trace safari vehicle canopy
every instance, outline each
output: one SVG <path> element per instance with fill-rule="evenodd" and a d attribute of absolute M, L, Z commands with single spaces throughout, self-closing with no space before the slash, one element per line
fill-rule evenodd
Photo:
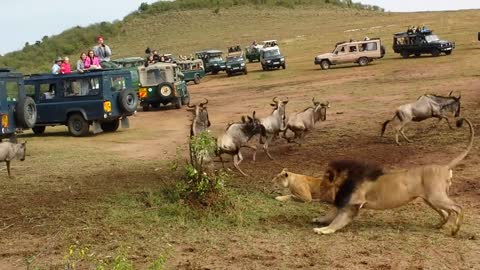
<path fill-rule="evenodd" d="M 278 46 L 278 44 L 277 40 L 266 40 L 261 43 L 262 48 L 266 48 Z"/>
<path fill-rule="evenodd" d="M 325 70 L 330 68 L 331 65 L 343 64 L 348 63 L 357 63 L 361 66 L 364 66 L 376 59 L 382 58 L 385 54 L 385 50 L 381 43 L 380 38 L 370 39 L 361 41 L 343 42 L 337 43 L 335 48 L 332 53 L 321 54 L 315 57 L 314 63 L 320 65 L 321 68 Z"/>
<path fill-rule="evenodd" d="M 181 108 L 181 105 L 185 105 L 189 103 L 189 95 L 186 82 L 184 80 L 184 75 L 177 64 L 171 63 L 164 63 L 160 62 L 147 66 L 149 67 L 139 67 L 138 69 L 140 81 L 140 86 L 139 93 L 140 103 L 144 111 L 148 111 L 151 107 L 158 108 L 161 104 L 166 105 L 170 103 L 174 104 L 177 109 Z"/>
<path fill-rule="evenodd" d="M 245 56 L 246 58 L 250 63 L 256 61 L 260 61 L 260 50 L 264 47 L 260 45 L 250 45 L 245 48 Z"/>
<path fill-rule="evenodd" d="M 15 134 L 16 128 L 32 128 L 35 124 L 37 116 L 36 106 L 34 100 L 25 94 L 23 76 L 21 73 L 16 73 L 7 68 L 0 68 L 0 114 L 1 120 L 0 139 L 8 138 L 12 141 L 16 141 Z"/>
<path fill-rule="evenodd" d="M 445 53 L 446 55 L 450 55 L 455 47 L 455 43 L 447 40 L 440 40 L 438 36 L 434 34 L 431 30 L 423 30 L 421 31 L 409 31 L 405 32 L 395 33 L 393 39 L 393 49 L 395 53 L 399 53 L 403 58 L 407 58 L 411 55 L 419 56 L 422 54 L 430 54 L 433 56 L 438 56 L 442 53 Z"/>
<path fill-rule="evenodd" d="M 203 51 L 197 52 L 196 53 L 197 58 L 202 60 L 204 64 L 206 74 L 207 73 L 218 74 L 218 72 L 223 71 L 225 71 L 226 67 L 225 60 L 221 57 L 223 56 L 223 52 L 219 50 L 207 50 Z"/>
<path fill-rule="evenodd" d="M 176 63 L 180 68 L 183 74 L 184 74 L 184 78 L 185 82 L 194 81 L 195 84 L 199 84 L 201 80 L 205 75 L 204 67 L 203 65 L 203 61 L 199 59 L 194 59 L 196 60 L 187 60 L 177 61 L 177 63 Z"/>
<path fill-rule="evenodd" d="M 33 74 L 25 77 L 25 88 L 26 94 L 34 99 L 37 106 L 37 120 L 33 130 L 36 135 L 44 132 L 46 126 L 67 125 L 71 136 L 84 136 L 88 134 L 90 125 L 93 125 L 94 133 L 105 131 L 112 132 L 117 130 L 121 119 L 123 128 L 128 128 L 128 117 L 136 111 L 138 99 L 132 85 L 131 73 L 127 70 L 116 69 L 112 70 L 93 70 L 80 73 L 72 73 L 63 75 L 47 74 Z"/>

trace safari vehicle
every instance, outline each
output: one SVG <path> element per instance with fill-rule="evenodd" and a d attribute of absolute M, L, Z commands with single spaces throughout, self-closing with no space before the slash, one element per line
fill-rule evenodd
<path fill-rule="evenodd" d="M 274 46 L 272 47 L 264 47 L 260 52 L 260 60 L 262 67 L 263 70 L 269 70 L 273 68 L 278 68 L 282 67 L 284 69 L 286 68 L 285 57 L 282 55 L 278 46 Z"/>
<path fill-rule="evenodd" d="M 11 141 L 16 142 L 16 130 L 20 128 L 23 129 L 32 128 L 35 124 L 37 116 L 36 106 L 34 100 L 25 94 L 23 76 L 22 74 L 13 72 L 7 68 L 0 68 L 0 115 L 1 119 L 0 140 L 7 138 Z"/>
<path fill-rule="evenodd" d="M 171 63 L 164 63 L 161 62 L 152 64 L 147 67 L 139 67 L 138 70 L 140 81 L 140 87 L 139 92 L 140 104 L 145 112 L 151 108 L 149 107 L 158 108 L 161 104 L 166 105 L 170 103 L 174 105 L 176 109 L 180 109 L 182 105 L 188 104 L 190 100 L 189 94 L 187 88 L 187 83 L 183 80 L 184 76 L 177 64 Z"/>
<path fill-rule="evenodd" d="M 247 62 L 251 63 L 255 61 L 260 61 L 260 52 L 261 48 L 264 48 L 260 45 L 252 45 L 245 48 L 245 58 L 249 61 Z"/>
<path fill-rule="evenodd" d="M 141 57 L 125 57 L 127 58 L 123 58 L 112 60 L 112 62 L 118 66 L 118 67 L 126 69 L 130 71 L 131 72 L 132 80 L 132 84 L 135 90 L 138 92 L 139 81 L 138 74 L 138 66 L 143 66 L 145 63 L 145 59 Z"/>
<path fill-rule="evenodd" d="M 246 75 L 248 73 L 244 57 L 243 58 L 243 53 L 239 46 L 238 45 L 238 50 L 230 52 L 227 57 L 226 62 L 226 72 L 228 76 L 232 76 L 234 74 L 238 73 L 242 73 Z"/>
<path fill-rule="evenodd" d="M 203 61 L 199 59 L 194 59 L 196 60 L 187 60 L 177 61 L 177 63 L 176 63 L 180 68 L 184 76 L 184 81 L 188 83 L 188 82 L 192 81 L 196 84 L 199 84 L 201 80 L 205 75 L 204 67 L 203 65 Z"/>
<path fill-rule="evenodd" d="M 395 53 L 399 53 L 403 58 L 408 58 L 411 54 L 417 57 L 423 54 L 430 54 L 435 57 L 440 55 L 441 53 L 445 53 L 446 55 L 450 55 L 455 47 L 455 42 L 444 40 L 440 40 L 438 36 L 434 34 L 431 30 L 423 30 L 421 31 L 410 31 L 398 33 L 394 34 L 393 43 L 393 49 Z"/>
<path fill-rule="evenodd" d="M 202 60 L 204 64 L 205 70 L 206 73 L 210 73 L 214 75 L 217 74 L 221 71 L 225 71 L 226 69 L 226 64 L 222 57 L 223 53 L 222 51 L 218 50 L 204 50 L 206 51 L 201 51 L 196 53 L 197 58 Z"/>
<path fill-rule="evenodd" d="M 35 125 L 32 129 L 35 134 L 43 134 L 47 126 L 66 125 L 70 134 L 76 137 L 88 135 L 91 124 L 94 134 L 102 132 L 114 132 L 119 128 L 120 122 L 123 128 L 129 128 L 128 116 L 134 115 L 137 107 L 138 99 L 132 85 L 131 73 L 127 70 L 117 69 L 109 70 L 101 69 L 99 70 L 86 71 L 82 73 L 72 73 L 63 75 L 45 74 L 33 74 L 25 77 L 25 90 L 27 95 L 34 99 L 37 107 L 37 120 Z"/>
<path fill-rule="evenodd" d="M 385 49 L 381 44 L 381 40 L 377 38 L 362 41 L 342 42 L 337 43 L 336 47 L 332 53 L 321 54 L 315 57 L 314 63 L 319 65 L 324 70 L 329 69 L 331 65 L 343 64 L 350 63 L 356 63 L 362 66 L 368 65 L 372 60 L 383 58 L 385 54 Z"/>

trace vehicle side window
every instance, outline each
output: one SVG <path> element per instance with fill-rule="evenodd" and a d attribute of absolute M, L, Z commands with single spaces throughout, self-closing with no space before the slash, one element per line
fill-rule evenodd
<path fill-rule="evenodd" d="M 357 50 L 357 49 L 356 45 L 352 45 L 354 46 L 349 46 L 349 52 L 356 52 Z"/>
<path fill-rule="evenodd" d="M 35 86 L 33 85 L 25 85 L 24 87 L 26 96 L 28 96 L 34 99 L 35 97 Z"/>
<path fill-rule="evenodd" d="M 337 51 L 342 54 L 346 52 L 346 46 L 343 46 Z"/>
<path fill-rule="evenodd" d="M 40 96 L 40 100 L 46 100 L 55 98 L 56 92 L 56 84 L 54 83 L 43 83 L 39 85 L 38 84 Z"/>
<path fill-rule="evenodd" d="M 363 49 L 366 51 L 375 51 L 379 48 L 378 47 L 376 42 L 369 42 L 361 45 L 365 48 Z"/>
<path fill-rule="evenodd" d="M 19 86 L 17 82 L 18 81 L 8 81 L 8 79 L 6 83 L 7 97 L 7 101 L 16 101 L 18 97 L 19 91 Z"/>
<path fill-rule="evenodd" d="M 72 80 L 66 82 L 65 87 L 66 85 L 64 92 L 65 97 L 83 96 L 87 96 L 96 95 L 99 93 L 99 82 L 98 78 L 82 78 L 78 79 Z"/>

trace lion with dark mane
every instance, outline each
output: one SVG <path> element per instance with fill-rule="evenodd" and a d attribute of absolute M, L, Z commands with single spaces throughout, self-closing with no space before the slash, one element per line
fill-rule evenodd
<path fill-rule="evenodd" d="M 467 156 L 473 146 L 474 130 L 472 123 L 467 119 L 458 119 L 457 127 L 461 126 L 464 120 L 470 127 L 470 141 L 467 149 L 447 165 L 429 165 L 393 172 L 385 172 L 381 167 L 357 161 L 347 160 L 334 161 L 330 163 L 323 178 L 335 186 L 337 191 L 334 203 L 335 209 L 325 216 L 314 219 L 313 222 L 330 224 L 326 227 L 314 228 L 315 232 L 321 234 L 330 234 L 348 225 L 358 213 L 361 208 L 379 210 L 391 209 L 402 206 L 417 198 L 421 198 L 441 216 L 440 228 L 442 227 L 455 216 L 454 225 L 450 228 L 453 236 L 459 231 L 463 218 L 463 211 L 461 206 L 454 202 L 447 196 L 453 177 L 452 169 Z"/>

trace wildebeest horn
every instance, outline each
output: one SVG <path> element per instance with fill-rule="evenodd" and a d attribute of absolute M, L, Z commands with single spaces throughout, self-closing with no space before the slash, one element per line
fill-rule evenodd
<path fill-rule="evenodd" d="M 458 100 L 459 99 L 461 98 L 461 92 L 459 92 Z"/>
<path fill-rule="evenodd" d="M 453 89 L 449 94 L 448 96 L 451 96 L 453 92 Z"/>
<path fill-rule="evenodd" d="M 188 108 L 194 108 L 197 106 L 193 105 L 194 106 L 190 105 L 190 104 L 189 102 L 187 105 Z"/>
<path fill-rule="evenodd" d="M 272 100 L 274 103 L 278 103 L 278 102 L 277 99 L 276 101 L 277 97 L 276 95 Z"/>
<path fill-rule="evenodd" d="M 255 119 L 255 117 L 256 111 L 253 111 L 253 115 L 252 113 L 253 119 Z"/>
<path fill-rule="evenodd" d="M 314 98 L 313 96 L 312 101 L 315 105 L 315 97 Z"/>
<path fill-rule="evenodd" d="M 200 106 L 204 106 L 204 105 L 208 104 L 208 100 L 209 99 L 205 98 L 204 97 L 205 101 L 204 103 L 200 103 Z"/>

